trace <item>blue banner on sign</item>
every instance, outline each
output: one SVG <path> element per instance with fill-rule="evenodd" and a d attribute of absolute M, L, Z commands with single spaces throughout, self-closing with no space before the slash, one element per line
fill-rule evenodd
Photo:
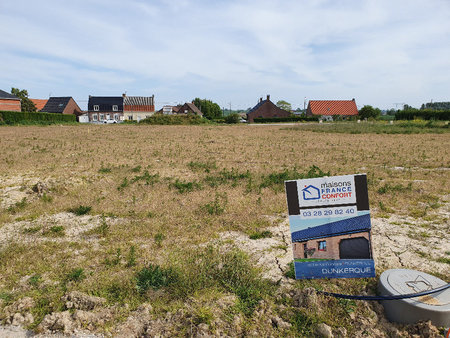
<path fill-rule="evenodd" d="M 374 261 L 371 259 L 341 259 L 337 260 L 329 260 L 319 261 L 301 262 L 295 261 L 295 273 L 296 279 L 306 279 L 329 278 L 362 278 L 375 277 L 375 272 Z"/>

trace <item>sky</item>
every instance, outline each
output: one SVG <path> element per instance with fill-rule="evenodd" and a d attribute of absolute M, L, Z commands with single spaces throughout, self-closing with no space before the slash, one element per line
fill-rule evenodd
<path fill-rule="evenodd" d="M 270 94 L 272 101 L 285 100 L 295 108 L 303 108 L 305 100 L 348 100 L 354 98 L 358 106 L 371 105 L 382 109 L 399 108 L 405 103 L 415 107 L 430 101 L 450 101 L 450 0 L 279 0 L 126 0 L 0 0 L 0 89 L 9 92 L 12 87 L 28 90 L 30 98 L 47 98 L 51 96 L 73 96 L 82 109 L 87 109 L 88 96 L 120 96 L 123 92 L 130 96 L 155 96 L 156 106 L 188 102 L 197 97 L 209 99 L 226 108 L 246 109 L 255 105 L 260 98 Z"/>

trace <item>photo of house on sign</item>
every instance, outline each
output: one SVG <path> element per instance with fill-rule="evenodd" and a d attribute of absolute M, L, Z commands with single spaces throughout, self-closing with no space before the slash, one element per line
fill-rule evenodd
<path fill-rule="evenodd" d="M 287 197 L 291 235 L 292 240 L 296 278 L 333 278 L 374 277 L 375 273 L 371 242 L 371 227 L 366 175 L 347 175 L 343 176 L 316 178 L 285 182 Z"/>

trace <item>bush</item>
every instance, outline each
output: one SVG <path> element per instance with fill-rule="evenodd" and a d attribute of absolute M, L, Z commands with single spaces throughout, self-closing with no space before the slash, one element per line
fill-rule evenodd
<path fill-rule="evenodd" d="M 139 124 L 163 125 L 194 125 L 207 124 L 211 123 L 208 120 L 196 115 L 170 115 L 156 114 L 140 121 Z"/>
<path fill-rule="evenodd" d="M 239 123 L 240 119 L 240 116 L 238 114 L 234 113 L 229 115 L 224 118 L 225 123 L 230 124 L 235 124 Z"/>
<path fill-rule="evenodd" d="M 262 118 L 254 118 L 254 123 L 270 123 L 285 122 L 289 122 L 314 121 L 318 121 L 320 117 L 312 116 L 311 117 L 305 116 L 293 116 L 289 117 L 282 117 Z"/>
<path fill-rule="evenodd" d="M 25 112 L 0 111 L 0 121 L 4 121 L 4 123 L 8 125 L 27 124 L 47 124 L 70 123 L 76 123 L 76 116 L 72 115 L 49 113 Z"/>

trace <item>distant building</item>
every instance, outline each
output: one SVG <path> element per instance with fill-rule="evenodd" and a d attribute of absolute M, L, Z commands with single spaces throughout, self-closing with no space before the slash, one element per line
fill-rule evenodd
<path fill-rule="evenodd" d="M 181 107 L 182 105 L 173 106 L 169 105 L 165 105 L 156 113 L 160 113 L 166 115 L 172 115 L 177 113 Z"/>
<path fill-rule="evenodd" d="M 270 100 L 270 95 L 267 95 L 266 101 L 261 98 L 257 105 L 255 106 L 246 114 L 248 122 L 254 122 L 254 118 L 268 118 L 287 117 L 291 116 L 291 113 L 282 109 L 278 107 L 272 102 Z"/>
<path fill-rule="evenodd" d="M 327 119 L 332 120 L 334 116 L 339 116 L 346 117 L 358 115 L 358 110 L 356 104 L 355 99 L 350 100 L 309 100 L 306 116 L 317 116 L 323 119 Z"/>
<path fill-rule="evenodd" d="M 124 119 L 129 120 L 139 121 L 148 117 L 152 116 L 155 112 L 154 95 L 149 97 L 139 96 L 128 96 L 125 94 L 123 94 L 123 111 Z"/>
<path fill-rule="evenodd" d="M 50 113 L 68 114 L 72 114 L 78 116 L 82 114 L 81 109 L 72 97 L 50 97 L 47 101 L 45 105 L 40 111 Z"/>
<path fill-rule="evenodd" d="M 36 111 L 41 111 L 47 103 L 48 99 L 30 99 L 34 104 L 36 108 Z"/>
<path fill-rule="evenodd" d="M 114 120 L 119 121 L 123 120 L 124 97 L 120 96 L 89 96 L 88 106 L 88 110 L 89 122 L 102 122 L 106 120 Z"/>
<path fill-rule="evenodd" d="M 190 115 L 197 115 L 201 116 L 203 115 L 199 108 L 194 105 L 196 104 L 190 103 L 186 103 L 180 107 L 176 113 L 176 114 L 181 115 L 179 114 Z"/>
<path fill-rule="evenodd" d="M 21 102 L 20 98 L 17 97 L 2 90 L 0 90 L 0 111 L 15 111 L 20 112 L 21 110 Z"/>

